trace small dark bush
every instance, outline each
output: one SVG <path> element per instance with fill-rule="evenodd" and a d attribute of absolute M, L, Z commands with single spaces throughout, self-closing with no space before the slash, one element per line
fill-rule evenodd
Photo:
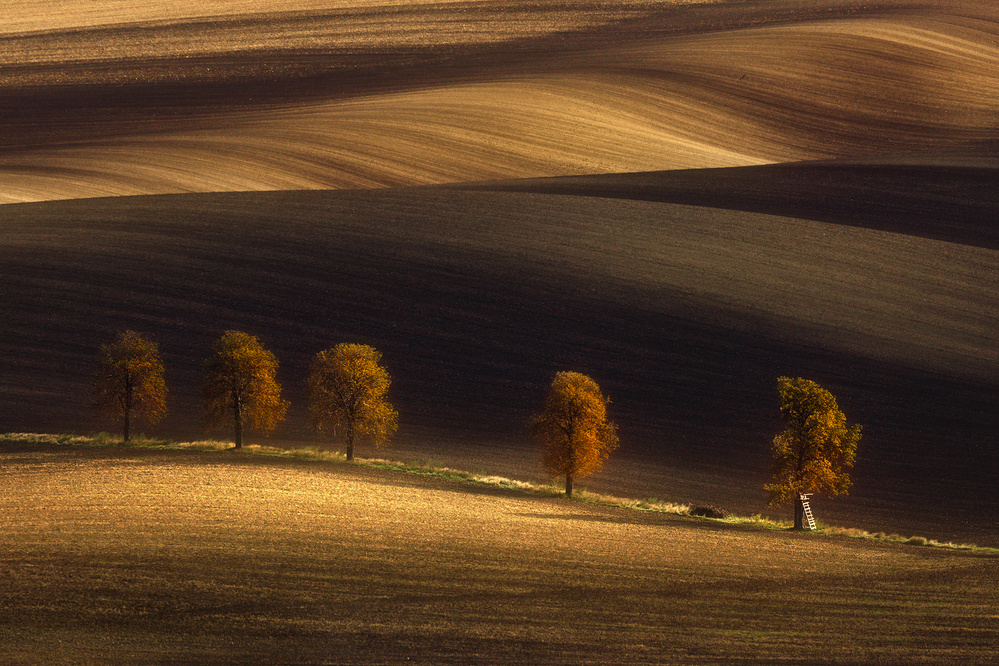
<path fill-rule="evenodd" d="M 712 506 L 700 505 L 693 507 L 690 511 L 690 515 L 712 518 L 725 518 L 729 516 L 729 512 L 724 509 Z"/>

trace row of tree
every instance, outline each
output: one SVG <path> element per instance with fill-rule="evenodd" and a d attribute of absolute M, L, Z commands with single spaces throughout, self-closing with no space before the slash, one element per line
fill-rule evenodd
<path fill-rule="evenodd" d="M 346 444 L 348 459 L 352 459 L 355 442 L 364 436 L 377 445 L 387 441 L 397 429 L 398 415 L 386 398 L 391 381 L 388 373 L 380 364 L 381 354 L 369 345 L 339 344 L 314 355 L 308 380 L 310 417 L 317 433 L 330 435 Z M 274 354 L 265 348 L 256 337 L 241 331 L 226 331 L 213 345 L 204 366 L 202 397 L 206 427 L 217 430 L 231 427 L 236 448 L 242 448 L 244 429 L 269 434 L 285 418 L 289 403 L 281 397 L 281 387 L 277 380 L 278 361 Z M 133 421 L 140 421 L 153 425 L 165 417 L 167 389 L 164 377 L 164 366 L 156 343 L 133 331 L 124 331 L 113 344 L 101 345 L 94 381 L 95 406 L 103 416 L 121 423 L 125 442 L 129 441 Z"/>
<path fill-rule="evenodd" d="M 777 381 L 783 430 L 773 440 L 773 483 L 766 485 L 772 507 L 794 502 L 796 528 L 802 528 L 802 493 L 846 494 L 851 484 L 848 471 L 854 463 L 861 426 L 848 427 L 833 395 L 809 379 L 780 377 Z M 347 459 L 352 461 L 355 444 L 360 438 L 380 446 L 398 430 L 398 414 L 386 397 L 392 380 L 381 362 L 381 353 L 368 345 L 343 343 L 314 355 L 307 381 L 310 418 L 315 431 L 345 446 Z M 214 343 L 204 366 L 202 397 L 206 424 L 213 429 L 232 427 L 236 449 L 242 446 L 244 428 L 269 433 L 285 418 L 289 402 L 283 400 L 277 378 L 278 360 L 256 337 L 240 331 L 227 331 Z M 541 412 L 531 419 L 531 436 L 543 447 L 543 465 L 550 474 L 565 477 L 565 495 L 572 496 L 574 481 L 599 470 L 618 444 L 616 425 L 607 418 L 608 401 L 592 378 L 576 372 L 560 372 L 554 377 Z M 106 417 L 122 423 L 124 441 L 129 442 L 133 420 L 154 424 L 165 417 L 167 389 L 157 344 L 138 333 L 125 330 L 113 344 L 101 345 L 94 382 L 95 406 Z"/>

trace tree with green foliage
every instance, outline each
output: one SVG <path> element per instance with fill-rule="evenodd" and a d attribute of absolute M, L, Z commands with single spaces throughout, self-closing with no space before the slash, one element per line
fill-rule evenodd
<path fill-rule="evenodd" d="M 532 419 L 531 430 L 533 437 L 543 448 L 543 463 L 548 473 L 565 477 L 565 496 L 572 497 L 574 480 L 588 475 L 600 469 L 610 454 L 618 445 L 616 426 L 607 419 L 606 409 L 610 401 L 603 396 L 597 384 L 588 376 L 574 372 L 559 372 L 554 378 L 542 412 Z"/>
<path fill-rule="evenodd" d="M 234 428 L 235 449 L 242 448 L 244 427 L 268 434 L 284 419 L 289 403 L 281 398 L 281 388 L 276 378 L 278 362 L 274 354 L 263 347 L 257 338 L 244 332 L 231 330 L 225 332 L 214 344 L 204 367 L 203 402 L 206 421 L 209 428 L 220 428 L 230 425 Z"/>
<path fill-rule="evenodd" d="M 94 404 L 99 414 L 108 419 L 121 422 L 124 442 L 130 442 L 132 420 L 141 420 L 151 425 L 158 423 L 167 413 L 166 403 L 167 389 L 164 377 L 164 366 L 156 343 L 133 331 L 128 330 L 119 334 L 115 343 L 101 346 L 98 356 L 98 368 L 93 378 Z"/>
<path fill-rule="evenodd" d="M 314 355 L 307 383 L 310 401 L 309 405 L 313 426 L 318 433 L 329 433 L 335 438 L 341 439 L 345 445 L 347 460 L 353 460 L 355 443 L 358 438 L 366 438 L 378 447 L 384 444 L 397 430 L 398 414 L 385 397 L 392 381 L 386 369 L 380 365 L 381 353 L 367 345 L 342 343 Z"/>
<path fill-rule="evenodd" d="M 773 482 L 764 487 L 768 491 L 770 507 L 776 507 L 793 500 L 795 509 L 794 529 L 803 529 L 804 508 L 801 497 L 803 493 L 823 492 L 832 495 L 846 494 L 851 485 L 848 471 L 854 464 L 857 445 L 861 437 L 861 425 L 847 427 L 846 420 L 833 395 L 813 381 L 800 378 L 779 377 L 778 390 L 780 398 L 780 415 L 784 428 L 773 440 Z"/>

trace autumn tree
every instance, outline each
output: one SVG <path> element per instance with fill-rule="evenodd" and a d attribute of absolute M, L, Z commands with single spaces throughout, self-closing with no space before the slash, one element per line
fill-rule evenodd
<path fill-rule="evenodd" d="M 164 377 L 164 366 L 158 351 L 158 344 L 131 330 L 120 333 L 113 344 L 101 345 L 98 357 L 98 366 L 93 383 L 95 408 L 104 417 L 122 424 L 124 442 L 130 442 L 131 427 L 134 420 L 141 420 L 151 425 L 158 423 L 167 413 L 166 403 L 167 389 Z"/>
<path fill-rule="evenodd" d="M 803 529 L 804 508 L 800 497 L 802 493 L 822 492 L 831 495 L 846 494 L 851 485 L 848 471 L 855 462 L 856 448 L 861 436 L 861 426 L 847 427 L 846 420 L 833 395 L 813 381 L 800 378 L 779 377 L 778 390 L 780 398 L 780 415 L 784 428 L 773 440 L 773 482 L 764 487 L 768 491 L 771 508 L 794 501 L 795 529 Z"/>
<path fill-rule="evenodd" d="M 343 343 L 315 354 L 307 382 L 309 394 L 309 405 L 313 426 L 320 433 L 328 433 L 345 443 L 347 460 L 353 460 L 354 444 L 360 438 L 367 439 L 379 447 L 397 431 L 398 414 L 385 397 L 392 380 L 385 368 L 380 365 L 381 353 L 368 345 Z"/>
<path fill-rule="evenodd" d="M 616 426 L 607 420 L 606 407 L 609 402 L 602 394 L 597 384 L 588 376 L 574 372 L 559 372 L 554 379 L 546 399 L 543 411 L 532 419 L 531 429 L 534 439 L 543 446 L 543 464 L 549 473 L 565 477 L 565 493 L 568 498 L 572 496 L 574 480 L 587 476 L 601 467 L 609 455 L 618 445 Z"/>
<path fill-rule="evenodd" d="M 204 367 L 203 402 L 207 425 L 211 428 L 234 427 L 235 448 L 241 448 L 244 427 L 266 433 L 271 432 L 284 417 L 289 403 L 281 399 L 281 388 L 276 378 L 278 362 L 274 354 L 264 348 L 256 337 L 243 332 L 230 330 L 225 332 L 214 344 Z"/>

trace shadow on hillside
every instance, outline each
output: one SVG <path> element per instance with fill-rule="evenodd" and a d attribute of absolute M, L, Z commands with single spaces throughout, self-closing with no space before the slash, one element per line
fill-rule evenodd
<path fill-rule="evenodd" d="M 999 140 L 969 147 L 965 156 L 952 158 L 969 165 L 857 164 L 836 161 L 725 168 L 545 178 L 452 186 L 459 188 L 571 195 L 691 205 L 784 216 L 893 232 L 999 250 L 999 225 L 995 224 L 999 201 Z"/>
<path fill-rule="evenodd" d="M 250 330 L 273 347 L 292 409 L 279 437 L 306 439 L 305 378 L 311 355 L 337 340 L 359 340 L 374 345 L 391 361 L 393 401 L 403 420 L 400 433 L 419 433 L 425 455 L 442 459 L 442 449 L 457 450 L 446 465 L 529 480 L 537 471 L 536 454 L 525 447 L 523 428 L 555 370 L 576 369 L 595 377 L 612 398 L 627 466 L 613 461 L 591 489 L 619 496 L 666 497 L 720 505 L 746 515 L 760 510 L 760 477 L 768 467 L 768 441 L 777 427 L 774 381 L 781 374 L 814 378 L 836 395 L 849 418 L 865 427 L 849 502 L 829 508 L 830 519 L 871 531 L 933 521 L 927 537 L 990 543 L 995 534 L 996 494 L 990 491 L 999 464 L 993 444 L 999 423 L 999 399 L 987 337 L 960 337 L 944 325 L 926 329 L 926 344 L 909 346 L 904 327 L 919 320 L 903 306 L 891 311 L 884 341 L 850 319 L 828 326 L 821 311 L 838 293 L 817 283 L 802 307 L 815 309 L 815 328 L 757 306 L 735 304 L 682 289 L 687 271 L 676 268 L 676 284 L 656 278 L 658 266 L 669 266 L 672 245 L 664 240 L 671 228 L 722 240 L 731 226 L 747 231 L 747 240 L 718 241 L 722 249 L 753 258 L 752 231 L 768 220 L 595 200 L 422 189 L 342 193 L 312 192 L 118 198 L 3 207 L 3 229 L 25 250 L 0 254 L 7 317 L 0 321 L 0 421 L 18 431 L 86 430 L 93 419 L 87 396 L 97 346 L 119 329 L 140 329 L 158 341 L 169 371 L 171 413 L 157 431 L 178 439 L 201 436 L 199 393 L 204 354 L 222 329 Z M 991 259 L 956 252 L 956 261 L 979 262 L 938 286 L 942 323 L 986 327 L 993 311 Z M 849 234 L 837 259 L 850 266 L 850 247 L 867 262 L 854 266 L 859 306 L 878 307 L 879 259 L 865 234 Z M 803 280 L 826 261 L 805 247 L 786 270 L 787 281 Z M 689 262 L 708 279 L 724 257 L 694 245 Z M 489 457 L 472 459 L 455 443 L 478 442 Z M 636 252 L 645 259 L 648 282 L 633 279 Z M 517 441 L 520 453 L 499 456 L 493 443 Z M 938 247 L 921 247 L 915 258 L 933 264 Z M 948 311 L 946 297 L 970 294 L 961 306 Z M 969 354 L 937 354 L 952 347 L 969 349 Z"/>

